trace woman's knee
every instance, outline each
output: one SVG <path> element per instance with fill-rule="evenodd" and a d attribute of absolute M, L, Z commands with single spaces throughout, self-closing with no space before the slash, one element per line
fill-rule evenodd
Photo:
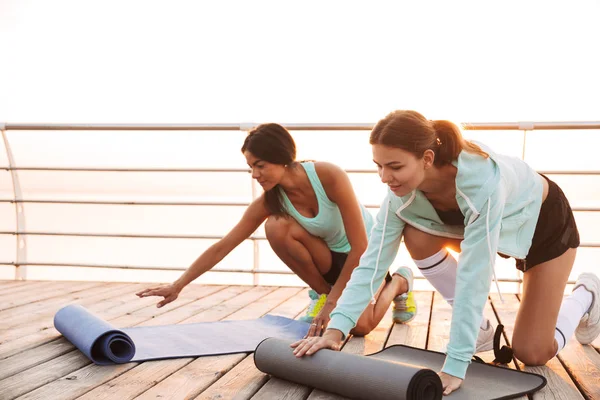
<path fill-rule="evenodd" d="M 512 347 L 514 356 L 523 363 L 529 366 L 542 366 L 555 356 L 556 349 L 553 342 L 549 344 L 541 343 L 537 341 L 529 340 L 515 340 L 513 337 L 513 345 Z"/>
<path fill-rule="evenodd" d="M 284 241 L 287 236 L 288 238 L 291 225 L 291 221 L 289 218 L 270 216 L 267 220 L 265 224 L 265 232 L 267 239 L 271 244 L 276 243 L 280 243 Z"/>
<path fill-rule="evenodd" d="M 375 327 L 370 318 L 366 318 L 363 314 L 359 320 L 356 325 L 352 330 L 351 333 L 355 336 L 365 336 L 369 334 L 374 328 Z"/>

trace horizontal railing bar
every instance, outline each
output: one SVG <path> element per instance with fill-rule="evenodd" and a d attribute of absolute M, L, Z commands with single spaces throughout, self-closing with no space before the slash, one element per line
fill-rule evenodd
<path fill-rule="evenodd" d="M 21 200 L 7 199 L 0 199 L 0 203 L 23 203 L 46 204 L 70 204 L 93 205 L 111 205 L 140 206 L 226 206 L 247 207 L 251 203 L 247 202 L 170 202 L 118 201 L 65 200 L 47 200 L 25 199 Z M 572 207 L 572 210 L 578 212 L 596 212 L 600 211 L 600 207 Z M 365 207 L 371 209 L 376 209 L 380 207 L 380 204 L 364 204 Z"/>
<path fill-rule="evenodd" d="M 215 124 L 51 124 L 5 123 L 5 130 L 43 130 L 54 131 L 58 130 L 99 131 L 248 131 L 261 124 L 259 123 Z M 340 123 L 318 124 L 286 123 L 287 124 L 280 124 L 290 130 L 316 130 L 333 131 L 340 130 L 344 131 L 365 130 L 371 130 L 375 123 Z"/>
<path fill-rule="evenodd" d="M 17 264 L 13 262 L 0 262 L 0 265 L 25 266 L 64 267 L 74 267 L 97 268 L 141 270 L 172 271 L 184 271 L 187 269 L 183 267 L 146 266 L 126 265 L 95 264 L 77 263 L 57 263 L 29 262 Z M 252 273 L 252 270 L 232 269 L 213 269 L 209 272 L 221 272 L 244 273 Z M 281 274 L 290 275 L 294 272 L 288 271 L 282 271 L 258 270 L 257 273 L 272 274 Z"/>
<path fill-rule="evenodd" d="M 222 239 L 225 235 L 163 235 L 141 234 L 123 234 L 101 233 L 90 233 L 68 232 L 44 232 L 40 231 L 36 232 L 14 231 L 0 231 L 0 235 L 15 235 L 46 236 L 56 236 L 79 237 L 96 237 L 119 238 L 143 238 L 166 239 L 206 239 L 217 240 Z M 579 247 L 600 248 L 600 243 L 581 243 Z M 266 236 L 250 236 L 247 240 L 267 240 Z"/>
<path fill-rule="evenodd" d="M 91 233 L 67 232 L 42 232 L 44 231 L 28 232 L 0 231 L 0 235 L 18 235 L 41 236 L 57 236 L 80 237 L 95 237 L 118 238 L 144 238 L 167 239 L 206 239 L 217 240 L 222 239 L 225 235 L 171 235 L 135 234 Z M 247 240 L 267 240 L 266 236 L 250 236 Z"/>
<path fill-rule="evenodd" d="M 9 171 L 11 170 L 22 171 L 41 171 L 64 172 L 155 172 L 159 173 L 166 172 L 180 172 L 203 173 L 250 173 L 250 168 L 135 168 L 101 167 L 11 167 L 2 167 L 1 169 Z M 376 172 L 374 169 L 369 172 Z"/>
<path fill-rule="evenodd" d="M 188 268 L 178 267 L 135 266 L 123 265 L 110 265 L 88 264 L 56 263 L 40 263 L 28 262 L 17 265 L 27 266 L 62 267 L 74 267 L 97 268 L 120 269 L 148 270 L 163 271 L 184 271 Z M 263 274 L 294 275 L 293 271 L 286 270 L 282 271 L 266 270 L 254 270 L 228 269 L 213 269 L 208 272 L 218 272 L 235 273 L 254 274 L 252 273 Z M 520 283 L 523 281 L 518 278 L 499 278 L 497 282 L 512 283 Z M 0 265 L 17 266 L 14 262 L 0 262 Z M 424 280 L 427 278 L 420 276 L 415 276 L 414 279 Z M 575 284 L 575 281 L 569 280 L 567 284 Z"/>
<path fill-rule="evenodd" d="M 518 122 L 504 122 L 468 123 L 461 124 L 462 128 L 466 130 L 525 130 L 529 131 L 538 130 L 568 130 L 591 129 L 600 129 L 600 122 L 598 121 L 548 122 L 524 121 Z"/>
<path fill-rule="evenodd" d="M 45 123 L 7 123 L 3 124 L 5 130 L 49 130 L 112 131 L 116 130 L 125 131 L 154 131 L 158 130 L 165 131 L 218 131 L 249 130 L 260 124 L 249 121 L 248 123 L 214 124 L 101 124 Z M 483 123 L 473 122 L 460 124 L 467 130 L 537 130 L 576 129 L 600 129 L 600 121 L 562 121 L 552 122 L 521 121 L 517 122 L 487 122 Z M 341 130 L 370 130 L 374 127 L 375 123 L 280 123 L 289 130 L 320 130 L 324 131 Z"/>
<path fill-rule="evenodd" d="M 73 204 L 96 205 L 139 205 L 148 206 L 146 205 L 155 206 L 245 206 L 249 206 L 250 202 L 209 202 L 211 201 L 203 202 L 155 202 L 147 201 L 149 202 L 139 201 L 109 201 L 75 200 L 42 200 L 30 199 L 32 200 L 25 199 L 21 200 L 7 199 L 0 199 L 0 203 L 26 203 L 49 204 Z"/>
<path fill-rule="evenodd" d="M 38 171 L 61 172 L 126 172 L 135 173 L 139 172 L 158 173 L 170 173 L 174 172 L 187 173 L 250 173 L 250 169 L 246 168 L 129 168 L 107 167 L 7 167 L 0 167 L 0 169 L 8 171 Z M 546 175 L 600 175 L 600 170 L 580 170 L 578 171 L 560 170 L 537 171 Z M 372 169 L 345 169 L 346 172 L 355 174 L 362 173 L 376 174 L 378 170 Z"/>

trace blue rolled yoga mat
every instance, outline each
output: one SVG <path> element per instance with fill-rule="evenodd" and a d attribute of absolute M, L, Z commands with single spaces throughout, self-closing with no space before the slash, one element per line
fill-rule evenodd
<path fill-rule="evenodd" d="M 80 305 L 68 305 L 57 312 L 54 318 L 54 326 L 64 337 L 72 343 L 94 363 L 100 365 L 118 364 L 137 361 L 253 352 L 261 341 L 270 337 L 292 340 L 301 339 L 307 332 L 309 327 L 307 323 L 279 316 L 268 315 L 254 320 L 226 321 L 160 326 L 145 326 L 117 329 Z"/>

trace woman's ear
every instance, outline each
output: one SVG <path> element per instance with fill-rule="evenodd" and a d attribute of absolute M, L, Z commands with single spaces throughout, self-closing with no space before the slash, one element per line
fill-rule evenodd
<path fill-rule="evenodd" d="M 424 152 L 422 160 L 423 159 L 425 169 L 431 168 L 434 164 L 435 156 L 434 150 L 428 149 Z"/>

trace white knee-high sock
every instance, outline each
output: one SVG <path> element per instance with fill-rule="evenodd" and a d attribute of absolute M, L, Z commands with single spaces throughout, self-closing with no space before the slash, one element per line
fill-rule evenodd
<path fill-rule="evenodd" d="M 568 297 L 562 302 L 558 317 L 555 333 L 555 338 L 558 344 L 557 353 L 564 348 L 566 344 L 574 333 L 581 319 L 590 307 L 593 299 L 592 294 L 582 286 L 580 286 Z"/>
<path fill-rule="evenodd" d="M 452 307 L 455 294 L 457 263 L 456 259 L 446 249 L 442 249 L 437 253 L 423 260 L 413 260 L 423 275 Z M 480 328 L 485 329 L 488 325 L 488 319 L 484 317 L 481 322 Z"/>

